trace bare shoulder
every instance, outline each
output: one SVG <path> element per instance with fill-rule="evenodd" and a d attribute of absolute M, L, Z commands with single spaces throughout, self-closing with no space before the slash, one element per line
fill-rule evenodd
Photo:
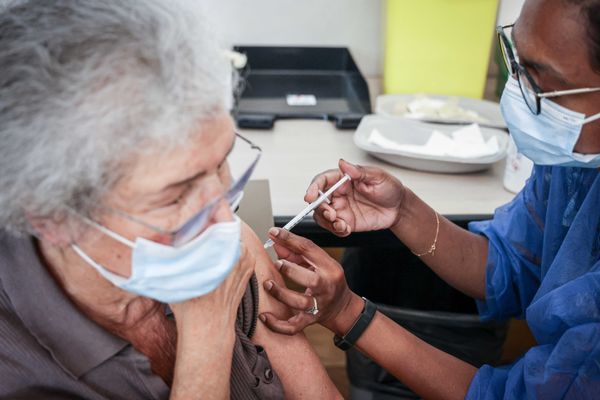
<path fill-rule="evenodd" d="M 257 278 L 259 289 L 259 312 L 264 312 L 268 311 L 276 315 L 281 318 L 289 318 L 292 314 L 288 307 L 274 299 L 266 293 L 263 283 L 271 279 L 280 285 L 284 285 L 284 281 L 274 265 L 269 255 L 264 249 L 263 244 L 253 230 L 246 224 L 242 221 L 242 241 L 250 253 L 254 255 L 255 261 L 255 274 Z"/>
<path fill-rule="evenodd" d="M 259 320 L 257 324 L 256 331 L 251 340 L 265 349 L 269 355 L 269 360 L 280 379 L 283 385 L 286 399 L 335 399 L 342 398 L 313 349 L 302 332 L 289 336 L 276 333 L 270 330 Z M 248 225 L 242 224 L 242 240 L 249 252 L 255 256 L 255 272 L 259 286 L 259 313 L 269 312 L 281 319 L 289 319 L 293 314 L 287 306 L 277 301 L 264 290 L 264 282 L 271 279 L 284 286 L 283 280 L 257 236 Z"/>

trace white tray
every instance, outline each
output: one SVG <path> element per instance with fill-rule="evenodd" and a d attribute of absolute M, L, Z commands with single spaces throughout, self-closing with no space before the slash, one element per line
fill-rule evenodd
<path fill-rule="evenodd" d="M 448 135 L 460 128 L 455 125 L 434 124 L 410 119 L 370 115 L 363 118 L 354 135 L 354 143 L 363 150 L 380 159 L 402 167 L 418 170 L 441 173 L 465 173 L 483 170 L 488 168 L 505 157 L 508 141 L 508 134 L 502 130 L 482 127 L 481 132 L 486 141 L 496 135 L 500 150 L 496 154 L 482 157 L 466 159 L 448 156 L 440 156 L 418 155 L 413 153 L 384 149 L 367 141 L 373 129 L 377 129 L 381 134 L 390 139 L 402 144 L 424 145 L 434 129 Z"/>
<path fill-rule="evenodd" d="M 403 106 L 408 104 L 417 98 L 424 97 L 431 99 L 441 100 L 445 102 L 454 102 L 460 107 L 464 109 L 476 112 L 486 122 L 479 122 L 481 126 L 503 129 L 507 128 L 500 110 L 499 104 L 491 101 L 483 100 L 454 96 L 431 95 L 415 94 L 392 94 L 378 96 L 376 100 L 376 114 L 392 117 L 400 117 L 414 119 L 407 116 L 409 111 L 403 111 Z M 458 119 L 431 117 L 424 117 L 417 119 L 422 121 L 439 123 L 454 124 L 463 124 L 472 123 L 475 121 Z"/>

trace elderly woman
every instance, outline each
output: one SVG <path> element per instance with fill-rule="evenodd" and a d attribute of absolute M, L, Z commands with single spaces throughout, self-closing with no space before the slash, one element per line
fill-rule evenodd
<path fill-rule="evenodd" d="M 284 302 L 301 310 L 309 307 L 316 301 L 321 311 L 316 317 L 301 313 L 289 320 L 279 320 L 267 314 L 261 316 L 273 329 L 283 332 L 294 332 L 317 320 L 337 334 L 336 344 L 344 350 L 354 345 L 425 398 L 514 399 L 598 399 L 600 393 L 600 0 L 527 0 L 515 26 L 498 27 L 498 34 L 510 75 L 501 100 L 503 115 L 519 149 L 537 164 L 526 186 L 511 203 L 498 209 L 491 221 L 472 223 L 468 232 L 444 219 L 392 176 L 377 168 L 360 167 L 341 161 L 339 170 L 321 174 L 308 189 L 306 200 L 310 202 L 347 172 L 353 180 L 337 191 L 330 206 L 324 205 L 315 213 L 316 221 L 341 237 L 353 232 L 388 228 L 435 272 L 453 286 L 478 300 L 479 311 L 483 318 L 525 318 L 538 343 L 512 365 L 496 368 L 485 366 L 478 369 L 423 342 L 377 311 L 372 303 L 362 299 L 348 289 L 339 265 L 309 241 L 282 230 L 274 229 L 271 234 L 281 261 L 279 265 L 283 274 L 309 288 L 313 299 L 291 292 L 274 282 L 265 282 L 272 294 Z"/>
<path fill-rule="evenodd" d="M 258 239 L 232 212 L 259 157 L 260 149 L 236 134 L 229 114 L 232 74 L 230 65 L 193 6 L 179 1 L 31 1 L 19 1 L 0 12 L 0 223 L 3 229 L 0 238 L 0 398 L 164 399 L 168 398 L 207 399 L 333 398 L 339 395 L 303 335 L 290 337 L 273 333 L 256 319 L 259 311 L 269 311 L 285 319 L 288 309 L 260 294 L 263 287 L 256 282 L 271 279 L 271 264 Z"/>

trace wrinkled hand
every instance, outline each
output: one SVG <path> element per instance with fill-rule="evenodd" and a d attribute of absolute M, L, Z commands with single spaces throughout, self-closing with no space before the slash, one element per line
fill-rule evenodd
<path fill-rule="evenodd" d="M 235 342 L 235 328 L 238 306 L 248 286 L 248 282 L 254 270 L 255 259 L 242 242 L 240 258 L 226 279 L 211 293 L 179 303 L 170 305 L 174 313 L 177 333 L 175 369 L 170 399 L 179 399 L 204 398 L 209 399 L 230 399 L 230 386 L 231 366 Z"/>
<path fill-rule="evenodd" d="M 303 294 L 278 285 L 273 281 L 264 282 L 265 289 L 278 300 L 296 311 L 295 315 L 287 320 L 281 320 L 269 313 L 264 313 L 260 315 L 261 320 L 272 330 L 281 333 L 290 335 L 299 332 L 307 326 L 318 322 L 329 329 L 335 332 L 339 330 L 340 317 L 344 315 L 352 299 L 357 296 L 351 292 L 346 283 L 342 267 L 324 251 L 309 240 L 293 234 L 283 229 L 273 228 L 268 233 L 274 243 L 274 247 L 279 259 L 275 264 L 281 273 L 292 281 L 306 288 Z M 317 300 L 319 312 L 315 315 L 305 312 L 314 306 L 313 297 Z"/>
<path fill-rule="evenodd" d="M 315 211 L 313 217 L 319 225 L 337 235 L 344 237 L 353 232 L 369 231 L 389 228 L 397 224 L 399 217 L 399 211 L 405 192 L 404 186 L 395 178 L 380 168 L 357 166 L 340 159 L 338 170 L 330 170 L 316 176 L 308 188 L 304 200 L 310 203 L 318 198 L 320 189 L 323 193 L 347 173 L 352 180 L 344 184 L 331 195 L 331 204 L 323 203 Z"/>
<path fill-rule="evenodd" d="M 247 287 L 255 266 L 255 256 L 249 251 L 244 243 L 240 243 L 241 249 L 240 257 L 236 265 L 226 279 L 213 291 L 205 295 L 179 303 L 170 305 L 175 317 L 178 327 L 189 319 L 194 323 L 200 318 L 223 318 L 229 322 L 235 321 L 238 307 Z"/>

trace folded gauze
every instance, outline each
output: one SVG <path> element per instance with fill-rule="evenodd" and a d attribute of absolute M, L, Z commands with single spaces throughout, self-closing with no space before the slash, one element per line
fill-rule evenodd
<path fill-rule="evenodd" d="M 437 156 L 447 156 L 466 159 L 471 158 L 476 158 L 494 155 L 499 152 L 499 143 L 495 136 L 486 141 L 484 139 L 478 124 L 471 124 L 455 131 L 449 136 L 434 129 L 425 145 L 403 144 L 390 139 L 381 134 L 377 129 L 373 129 L 368 139 L 368 142 L 384 149 L 406 153 L 411 153 L 416 155 Z"/>

